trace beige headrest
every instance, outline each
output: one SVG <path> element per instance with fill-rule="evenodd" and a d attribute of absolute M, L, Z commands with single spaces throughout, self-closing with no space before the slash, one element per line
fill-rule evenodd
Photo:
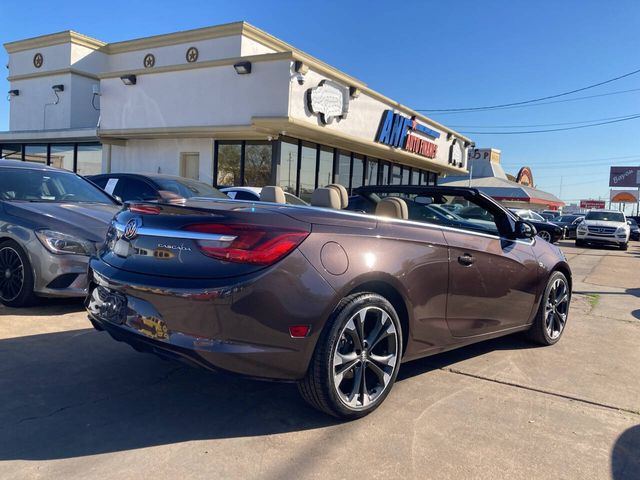
<path fill-rule="evenodd" d="M 407 220 L 408 218 L 408 208 L 406 202 L 402 199 L 395 197 L 387 197 L 379 202 L 376 207 L 376 215 L 386 217 Z"/>
<path fill-rule="evenodd" d="M 339 184 L 330 184 L 325 187 L 327 188 L 331 188 L 337 190 L 338 193 L 340 198 L 341 207 L 339 208 L 344 209 L 348 206 L 348 200 L 349 196 L 347 190 L 343 185 Z"/>
<path fill-rule="evenodd" d="M 260 195 L 260 200 L 266 202 L 270 202 L 283 204 L 286 203 L 286 200 L 284 192 L 282 188 L 278 186 L 266 186 L 262 188 Z"/>
<path fill-rule="evenodd" d="M 318 188 L 313 192 L 311 200 L 311 205 L 320 207 L 336 209 L 340 209 L 341 205 L 339 194 L 337 193 L 337 189 L 329 188 Z"/>

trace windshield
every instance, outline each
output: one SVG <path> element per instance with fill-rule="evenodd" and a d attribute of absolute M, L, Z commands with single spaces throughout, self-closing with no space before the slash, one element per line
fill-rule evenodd
<path fill-rule="evenodd" d="M 564 215 L 559 217 L 555 220 L 558 222 L 565 223 L 572 222 L 576 219 L 580 217 L 579 216 L 573 215 Z"/>
<path fill-rule="evenodd" d="M 8 168 L 0 170 L 0 199 L 7 201 L 84 203 L 94 203 L 115 204 L 114 200 L 93 184 L 72 173 L 50 170 L 33 170 L 21 168 Z"/>
<path fill-rule="evenodd" d="M 623 222 L 625 221 L 623 213 L 619 212 L 596 211 L 592 211 L 586 214 L 585 220 L 609 221 L 614 222 Z"/>
<path fill-rule="evenodd" d="M 184 198 L 199 197 L 227 198 L 229 197 L 211 186 L 202 182 L 188 179 L 180 179 L 154 178 L 153 179 L 163 191 L 172 193 Z"/>

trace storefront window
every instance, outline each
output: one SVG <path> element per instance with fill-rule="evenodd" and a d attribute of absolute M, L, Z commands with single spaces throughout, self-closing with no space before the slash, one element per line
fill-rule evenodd
<path fill-rule="evenodd" d="M 364 159 L 362 155 L 355 154 L 353 158 L 353 162 L 351 184 L 352 189 L 360 187 L 363 183 L 364 167 Z"/>
<path fill-rule="evenodd" d="M 57 168 L 62 168 L 73 172 L 74 164 L 74 145 L 51 145 L 50 158 L 50 165 Z"/>
<path fill-rule="evenodd" d="M 389 175 L 390 167 L 388 163 L 386 162 L 381 162 L 380 167 L 380 185 L 388 185 L 389 183 Z"/>
<path fill-rule="evenodd" d="M 22 156 L 22 144 L 4 144 L 0 146 L 0 158 L 5 159 L 21 160 Z"/>
<path fill-rule="evenodd" d="M 400 165 L 395 165 L 395 163 L 392 167 L 390 184 L 393 185 L 400 185 L 402 182 L 402 170 Z"/>
<path fill-rule="evenodd" d="M 220 142 L 218 145 L 218 160 L 217 165 L 218 169 L 217 180 L 217 185 L 222 186 L 241 186 L 241 166 L 240 162 L 241 158 L 241 149 L 242 145 L 240 143 L 226 144 Z"/>
<path fill-rule="evenodd" d="M 77 173 L 81 175 L 89 175 L 100 174 L 102 170 L 102 146 L 99 144 L 78 144 L 77 155 Z"/>
<path fill-rule="evenodd" d="M 333 149 L 328 147 L 320 147 L 320 151 L 318 175 L 317 183 L 318 187 L 323 187 L 329 184 L 333 183 Z"/>
<path fill-rule="evenodd" d="M 47 158 L 47 149 L 46 145 L 25 145 L 25 161 L 37 163 L 46 164 Z"/>
<path fill-rule="evenodd" d="M 300 186 L 299 197 L 306 201 L 309 201 L 315 188 L 316 156 L 316 145 L 308 142 L 303 142 L 302 147 L 300 170 Z"/>
<path fill-rule="evenodd" d="M 298 159 L 298 147 L 297 143 L 282 141 L 280 144 L 280 162 L 278 168 L 278 179 L 277 183 L 284 191 L 295 194 L 296 190 L 297 171 Z"/>
<path fill-rule="evenodd" d="M 247 142 L 245 148 L 245 158 L 244 181 L 244 185 L 258 187 L 269 185 L 271 182 L 272 147 L 270 143 Z"/>
<path fill-rule="evenodd" d="M 339 183 L 349 189 L 350 170 L 351 164 L 351 156 L 350 152 L 339 151 L 338 170 L 338 183 Z"/>
<path fill-rule="evenodd" d="M 364 182 L 365 185 L 377 185 L 378 169 L 378 160 L 370 158 L 366 159 L 366 170 Z"/>
<path fill-rule="evenodd" d="M 414 168 L 411 172 L 411 185 L 420 185 L 420 181 L 419 179 L 420 175 L 420 171 Z"/>
<path fill-rule="evenodd" d="M 409 184 L 410 176 L 410 169 L 407 167 L 402 167 L 402 183 L 403 185 L 407 185 Z"/>

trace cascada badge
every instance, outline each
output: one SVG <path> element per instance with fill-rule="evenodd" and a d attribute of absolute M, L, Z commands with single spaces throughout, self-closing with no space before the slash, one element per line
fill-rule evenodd
<path fill-rule="evenodd" d="M 306 94 L 307 106 L 310 112 L 318 116 L 323 125 L 332 123 L 334 118 L 345 119 L 347 116 L 349 105 L 349 92 L 348 88 L 330 80 L 323 80 L 315 87 L 307 90 Z"/>
<path fill-rule="evenodd" d="M 391 110 L 386 110 L 383 114 L 377 136 L 375 141 L 398 148 L 430 158 L 435 158 L 437 154 L 437 145 L 423 137 L 423 135 L 436 139 L 440 137 L 440 133 L 425 126 L 418 123 L 415 117 L 406 117 Z"/>

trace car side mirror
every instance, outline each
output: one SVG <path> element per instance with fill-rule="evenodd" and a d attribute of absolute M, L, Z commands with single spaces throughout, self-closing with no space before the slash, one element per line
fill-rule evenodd
<path fill-rule="evenodd" d="M 628 225 L 632 225 L 631 221 L 628 220 L 627 223 Z"/>
<path fill-rule="evenodd" d="M 526 239 L 527 238 L 532 238 L 536 236 L 537 232 L 536 228 L 531 224 L 525 221 L 516 221 L 515 230 L 515 234 L 516 238 Z"/>

